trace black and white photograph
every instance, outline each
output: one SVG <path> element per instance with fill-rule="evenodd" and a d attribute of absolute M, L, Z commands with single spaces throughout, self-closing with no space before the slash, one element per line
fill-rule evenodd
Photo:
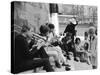
<path fill-rule="evenodd" d="M 16 74 L 38 73 L 53 72 L 62 72 L 69 71 L 88 70 L 93 70 L 98 68 L 97 57 L 98 59 L 98 51 L 97 47 L 98 37 L 98 15 L 97 10 L 98 12 L 98 8 L 97 6 L 87 5 L 81 5 L 56 3 L 49 3 L 37 2 L 17 1 L 12 1 L 11 4 L 11 73 Z"/>

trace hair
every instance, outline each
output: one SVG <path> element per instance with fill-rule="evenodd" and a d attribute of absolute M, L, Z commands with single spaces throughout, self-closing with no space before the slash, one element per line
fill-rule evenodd
<path fill-rule="evenodd" d="M 50 29 L 54 29 L 55 28 L 54 24 L 48 23 L 47 24 Z"/>
<path fill-rule="evenodd" d="M 41 25 L 40 28 L 40 33 L 45 34 L 50 31 L 49 27 L 45 25 Z"/>
<path fill-rule="evenodd" d="M 23 25 L 21 31 L 21 33 L 24 33 L 30 30 L 30 27 L 27 25 Z"/>
<path fill-rule="evenodd" d="M 88 33 L 91 34 L 93 34 L 93 31 L 95 34 L 96 28 L 94 26 L 90 26 L 92 27 L 89 27 Z"/>
<path fill-rule="evenodd" d="M 88 32 L 84 32 L 84 36 L 88 36 Z"/>
<path fill-rule="evenodd" d="M 81 41 L 80 38 L 76 38 L 75 41 L 75 43 L 78 43 L 78 40 Z"/>
<path fill-rule="evenodd" d="M 86 43 L 83 44 L 85 45 L 86 44 L 87 45 L 83 47 L 85 48 L 83 49 L 88 50 L 89 46 L 89 45 L 86 41 Z"/>

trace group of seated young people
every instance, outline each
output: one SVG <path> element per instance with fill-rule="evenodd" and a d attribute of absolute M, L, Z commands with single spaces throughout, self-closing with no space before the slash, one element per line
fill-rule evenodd
<path fill-rule="evenodd" d="M 63 51 L 64 49 L 65 53 L 66 51 L 67 59 L 70 59 L 70 57 L 68 56 L 73 55 L 75 61 L 82 61 L 83 63 L 83 61 L 87 63 L 88 65 L 92 65 L 92 68 L 95 69 L 97 68 L 97 30 L 95 26 L 90 26 L 84 33 L 84 40 L 80 41 L 82 40 L 78 37 L 77 37 L 76 33 L 78 32 L 75 30 L 75 28 L 78 24 L 78 20 L 77 22 L 75 18 L 72 18 L 72 19 L 68 21 L 70 22 L 65 29 L 64 34 L 65 32 L 65 36 L 66 37 L 62 38 L 62 42 L 61 47 Z"/>
<path fill-rule="evenodd" d="M 49 61 L 49 57 L 47 53 L 45 52 L 44 47 L 42 47 L 38 48 L 37 46 L 32 47 L 34 46 L 32 45 L 36 42 L 32 41 L 31 40 L 33 36 L 33 32 L 32 34 L 31 29 L 29 26 L 23 25 L 22 29 L 20 34 L 15 37 L 15 43 L 14 48 L 15 46 L 14 51 L 14 62 L 13 73 L 18 73 L 32 69 L 34 69 L 34 72 L 38 66 L 39 67 L 43 66 L 43 69 L 47 71 L 47 72 L 51 72 L 54 71 L 54 70 L 51 65 Z"/>
<path fill-rule="evenodd" d="M 75 41 L 75 46 L 77 58 L 78 56 L 80 61 L 85 61 L 88 65 L 92 65 L 92 68 L 95 69 L 97 68 L 97 42 L 96 29 L 94 26 L 90 26 L 92 27 L 89 27 L 87 31 L 84 32 L 84 39 L 82 42 L 80 38 L 76 38 Z"/>
<path fill-rule="evenodd" d="M 66 34 L 64 38 L 62 38 L 62 42 L 61 47 L 63 51 L 64 49 L 65 53 L 66 51 L 67 59 L 70 59 L 69 55 L 70 57 L 70 54 L 73 55 L 75 61 L 85 62 L 89 65 L 92 65 L 92 68 L 95 69 L 97 68 L 97 38 L 95 32 L 96 28 L 95 30 L 95 27 L 89 27 L 89 29 L 85 32 L 84 33 L 84 40 L 82 40 L 78 37 L 74 36 L 74 38 L 75 38 L 73 43 L 72 38 L 72 33 L 68 32 Z M 92 36 L 92 40 L 91 38 Z"/>
<path fill-rule="evenodd" d="M 75 36 L 70 32 L 66 32 L 63 38 L 62 37 L 60 41 L 59 39 L 61 38 L 59 37 L 55 34 L 55 27 L 54 25 L 50 23 L 46 23 L 46 24 L 40 26 L 39 31 L 40 29 L 40 33 L 37 35 L 41 36 L 42 38 L 39 37 L 37 40 L 33 34 L 35 32 L 32 32 L 32 28 L 26 25 L 23 25 L 22 29 L 20 34 L 15 37 L 15 43 L 14 47 L 15 45 L 14 66 L 15 64 L 14 69 L 14 73 L 18 73 L 29 70 L 33 69 L 34 71 L 35 72 L 36 72 L 36 68 L 38 67 L 42 67 L 43 70 L 46 70 L 46 72 L 53 72 L 56 70 L 52 67 L 54 66 L 58 68 L 62 68 L 60 67 L 65 66 L 65 70 L 70 70 L 70 66 L 67 61 L 70 60 L 71 60 L 70 55 L 71 54 L 73 54 L 74 60 L 77 61 L 78 61 L 84 57 L 84 61 L 85 59 L 87 63 L 90 64 L 89 55 L 88 51 L 89 45 L 87 42 L 83 45 L 85 46 L 80 47 L 80 38 L 76 38 L 74 42 L 73 37 Z M 52 66 L 51 60 L 52 61 L 56 64 Z M 50 59 L 51 58 L 52 58 L 54 59 Z"/>
<path fill-rule="evenodd" d="M 40 29 L 40 33 L 38 35 L 42 37 L 42 39 L 40 38 L 37 40 L 35 39 L 33 33 L 35 32 L 32 32 L 32 28 L 28 27 L 30 26 L 24 25 L 23 26 L 20 34 L 15 37 L 15 43 L 14 47 L 15 47 L 14 51 L 15 49 L 14 54 L 14 70 L 13 68 L 14 72 L 13 70 L 14 73 L 18 73 L 32 69 L 34 69 L 34 72 L 36 72 L 36 68 L 38 67 L 42 67 L 42 69 L 47 71 L 48 72 L 54 72 L 55 70 L 52 66 L 50 62 L 50 60 L 51 62 L 50 57 L 54 58 L 51 60 L 54 60 L 55 66 L 56 67 L 61 68 L 62 66 L 66 66 L 65 70 L 66 68 L 66 70 L 70 70 L 70 65 L 67 64 L 67 58 L 64 56 L 61 48 L 60 45 L 61 44 L 58 38 L 55 34 L 54 29 L 55 28 L 53 24 L 49 23 L 48 23 L 44 25 L 41 25 L 39 29 Z"/>
<path fill-rule="evenodd" d="M 79 25 L 78 24 L 78 22 L 76 21 L 71 21 L 67 26 L 65 29 L 64 33 L 65 33 L 63 38 L 62 38 L 60 46 L 62 50 L 65 50 L 63 51 L 67 54 L 65 54 L 67 57 L 67 59 L 71 59 L 70 56 L 71 55 L 73 55 L 75 61 L 85 62 L 89 65 L 92 65 L 92 68 L 95 69 L 97 68 L 97 32 L 96 27 L 92 26 L 89 27 L 84 33 L 84 40 L 80 41 L 82 40 L 78 37 L 77 38 L 76 32 L 78 31 L 75 30 L 75 26 Z"/>

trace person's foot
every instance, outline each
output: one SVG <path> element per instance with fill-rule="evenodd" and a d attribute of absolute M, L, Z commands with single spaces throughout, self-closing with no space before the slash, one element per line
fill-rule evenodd
<path fill-rule="evenodd" d="M 85 62 L 89 65 L 92 64 L 88 61 Z"/>
<path fill-rule="evenodd" d="M 79 60 L 77 58 L 73 58 L 75 59 L 73 60 L 78 62 Z"/>
<path fill-rule="evenodd" d="M 35 68 L 33 72 L 37 73 L 38 72 L 41 70 L 41 67 L 37 67 L 39 68 Z"/>
<path fill-rule="evenodd" d="M 97 69 L 97 66 L 92 66 L 93 69 Z"/>
<path fill-rule="evenodd" d="M 55 61 L 55 64 L 57 68 L 61 68 L 61 66 L 59 62 Z"/>
<path fill-rule="evenodd" d="M 69 67 L 65 67 L 66 72 L 67 71 L 70 71 L 72 69 Z"/>

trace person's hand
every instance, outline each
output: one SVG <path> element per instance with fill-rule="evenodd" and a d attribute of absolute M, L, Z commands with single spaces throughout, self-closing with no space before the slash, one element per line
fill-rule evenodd
<path fill-rule="evenodd" d="M 37 45 L 37 49 L 39 49 L 46 44 L 45 43 L 41 38 L 39 41 L 38 39 Z"/>
<path fill-rule="evenodd" d="M 38 45 L 32 45 L 32 48 L 36 47 Z"/>

